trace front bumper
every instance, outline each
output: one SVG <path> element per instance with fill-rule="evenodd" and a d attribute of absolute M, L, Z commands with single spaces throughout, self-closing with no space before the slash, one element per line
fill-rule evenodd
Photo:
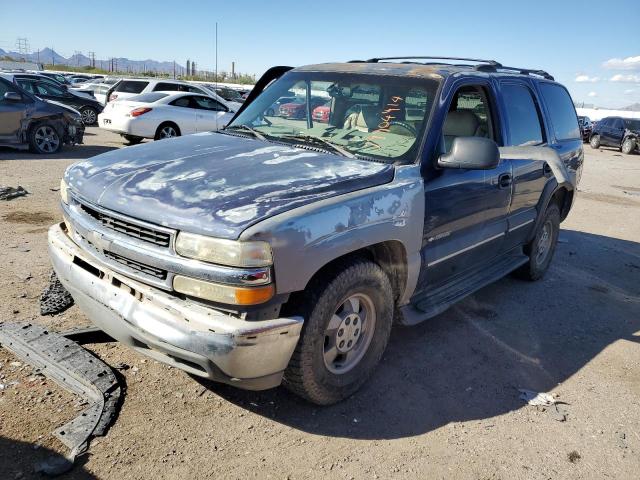
<path fill-rule="evenodd" d="M 48 238 L 49 251 L 54 269 L 63 285 L 71 294 L 78 305 L 94 324 L 119 341 L 150 357 L 193 374 L 246 389 L 257 390 L 271 388 L 280 384 L 283 374 L 299 338 L 303 321 L 301 317 L 284 318 L 262 321 L 246 321 L 223 313 L 189 299 L 183 299 L 115 273 L 83 252 L 67 234 L 63 223 L 50 228 Z"/>

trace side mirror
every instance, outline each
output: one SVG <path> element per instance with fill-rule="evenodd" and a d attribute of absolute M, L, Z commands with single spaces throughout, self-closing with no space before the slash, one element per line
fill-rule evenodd
<path fill-rule="evenodd" d="M 451 149 L 448 153 L 441 155 L 438 160 L 438 166 L 442 168 L 469 169 L 480 169 L 478 170 L 492 169 L 498 166 L 500 159 L 500 155 L 497 144 L 491 139 L 480 137 L 456 137 L 453 141 Z"/>
<path fill-rule="evenodd" d="M 5 93 L 3 97 L 5 101 L 14 102 L 20 102 L 22 101 L 22 97 L 19 93 L 11 91 Z"/>

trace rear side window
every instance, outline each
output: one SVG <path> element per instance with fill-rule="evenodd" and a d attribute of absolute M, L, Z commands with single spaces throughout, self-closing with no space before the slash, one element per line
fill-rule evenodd
<path fill-rule="evenodd" d="M 118 84 L 114 90 L 115 92 L 132 93 L 136 94 L 141 93 L 148 84 L 148 82 L 142 81 L 127 81 L 126 80 Z"/>
<path fill-rule="evenodd" d="M 562 87 L 558 85 L 546 83 L 541 83 L 540 88 L 542 96 L 551 116 L 551 123 L 555 134 L 556 140 L 561 140 L 580 139 L 580 132 L 576 115 L 573 103 L 567 91 Z"/>
<path fill-rule="evenodd" d="M 181 85 L 169 82 L 160 82 L 154 87 L 153 91 L 181 91 Z"/>
<path fill-rule="evenodd" d="M 543 136 L 538 111 L 530 89 L 524 85 L 506 84 L 501 88 L 505 105 L 510 137 L 507 145 L 518 146 L 538 145 L 543 143 Z"/>
<path fill-rule="evenodd" d="M 152 93 L 147 93 L 135 96 L 130 98 L 130 101 L 142 102 L 147 103 L 152 103 L 157 101 L 168 96 L 168 94 L 164 93 L 154 92 L 150 92 Z"/>

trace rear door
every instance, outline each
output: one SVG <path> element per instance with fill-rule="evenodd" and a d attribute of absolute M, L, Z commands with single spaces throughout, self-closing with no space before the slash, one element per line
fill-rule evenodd
<path fill-rule="evenodd" d="M 613 122 L 613 124 L 610 130 L 610 145 L 616 147 L 620 147 L 622 140 L 624 136 L 625 127 L 622 118 L 616 117 Z"/>
<path fill-rule="evenodd" d="M 532 230 L 537 213 L 536 207 L 542 191 L 551 172 L 543 161 L 524 159 L 511 159 L 513 174 L 512 196 L 507 219 L 507 230 L 505 238 L 505 246 L 508 251 L 522 244 Z M 500 81 L 500 97 L 505 118 L 506 135 L 505 146 L 547 146 L 547 138 L 542 119 L 542 112 L 539 99 L 530 82 L 523 79 L 510 78 Z"/>
<path fill-rule="evenodd" d="M 600 143 L 607 146 L 611 144 L 612 140 L 611 129 L 613 122 L 613 117 L 607 117 L 599 122 L 598 129 L 600 136 Z"/>
<path fill-rule="evenodd" d="M 192 97 L 196 111 L 196 130 L 199 132 L 217 130 L 225 126 L 231 118 L 232 115 L 229 111 L 229 109 L 214 99 L 209 97 L 195 95 Z"/>

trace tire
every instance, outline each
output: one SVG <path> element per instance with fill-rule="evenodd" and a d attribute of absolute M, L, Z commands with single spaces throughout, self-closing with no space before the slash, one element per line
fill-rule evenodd
<path fill-rule="evenodd" d="M 140 137 L 131 135 L 122 135 L 125 140 L 127 145 L 135 145 L 141 143 L 144 139 L 144 137 Z"/>
<path fill-rule="evenodd" d="M 275 114 L 274 110 L 272 109 L 274 108 L 270 108 L 265 112 L 266 116 L 274 116 Z"/>
<path fill-rule="evenodd" d="M 154 137 L 154 140 L 160 140 L 169 138 L 173 138 L 181 135 L 180 131 L 177 125 L 171 122 L 165 122 L 159 126 Z"/>
<path fill-rule="evenodd" d="M 624 154 L 630 154 L 634 152 L 636 147 L 636 140 L 632 138 L 626 138 L 623 142 L 621 146 L 621 152 Z"/>
<path fill-rule="evenodd" d="M 97 110 L 92 107 L 83 107 L 80 112 L 81 114 L 83 124 L 87 126 L 93 125 L 97 124 L 97 120 L 98 114 Z"/>
<path fill-rule="evenodd" d="M 591 147 L 591 148 L 596 149 L 600 148 L 601 144 L 599 135 L 596 134 L 591 136 L 589 143 Z"/>
<path fill-rule="evenodd" d="M 40 154 L 53 154 L 58 152 L 62 147 L 63 141 L 55 127 L 47 122 L 45 122 L 34 125 L 31 129 L 28 136 L 30 149 L 32 152 Z"/>
<path fill-rule="evenodd" d="M 377 264 L 363 259 L 353 259 L 340 269 L 332 270 L 311 283 L 301 304 L 307 306 L 301 336 L 284 375 L 283 384 L 287 389 L 313 403 L 320 405 L 329 405 L 340 401 L 355 393 L 370 376 L 379 362 L 385 349 L 390 335 L 394 309 L 392 289 L 388 277 Z"/>
<path fill-rule="evenodd" d="M 524 249 L 525 253 L 529 258 L 528 262 L 515 271 L 516 276 L 520 278 L 532 281 L 541 279 L 547 271 L 553 257 L 556 248 L 560 227 L 560 211 L 557 203 L 553 203 L 548 206 L 534 238 Z"/>

